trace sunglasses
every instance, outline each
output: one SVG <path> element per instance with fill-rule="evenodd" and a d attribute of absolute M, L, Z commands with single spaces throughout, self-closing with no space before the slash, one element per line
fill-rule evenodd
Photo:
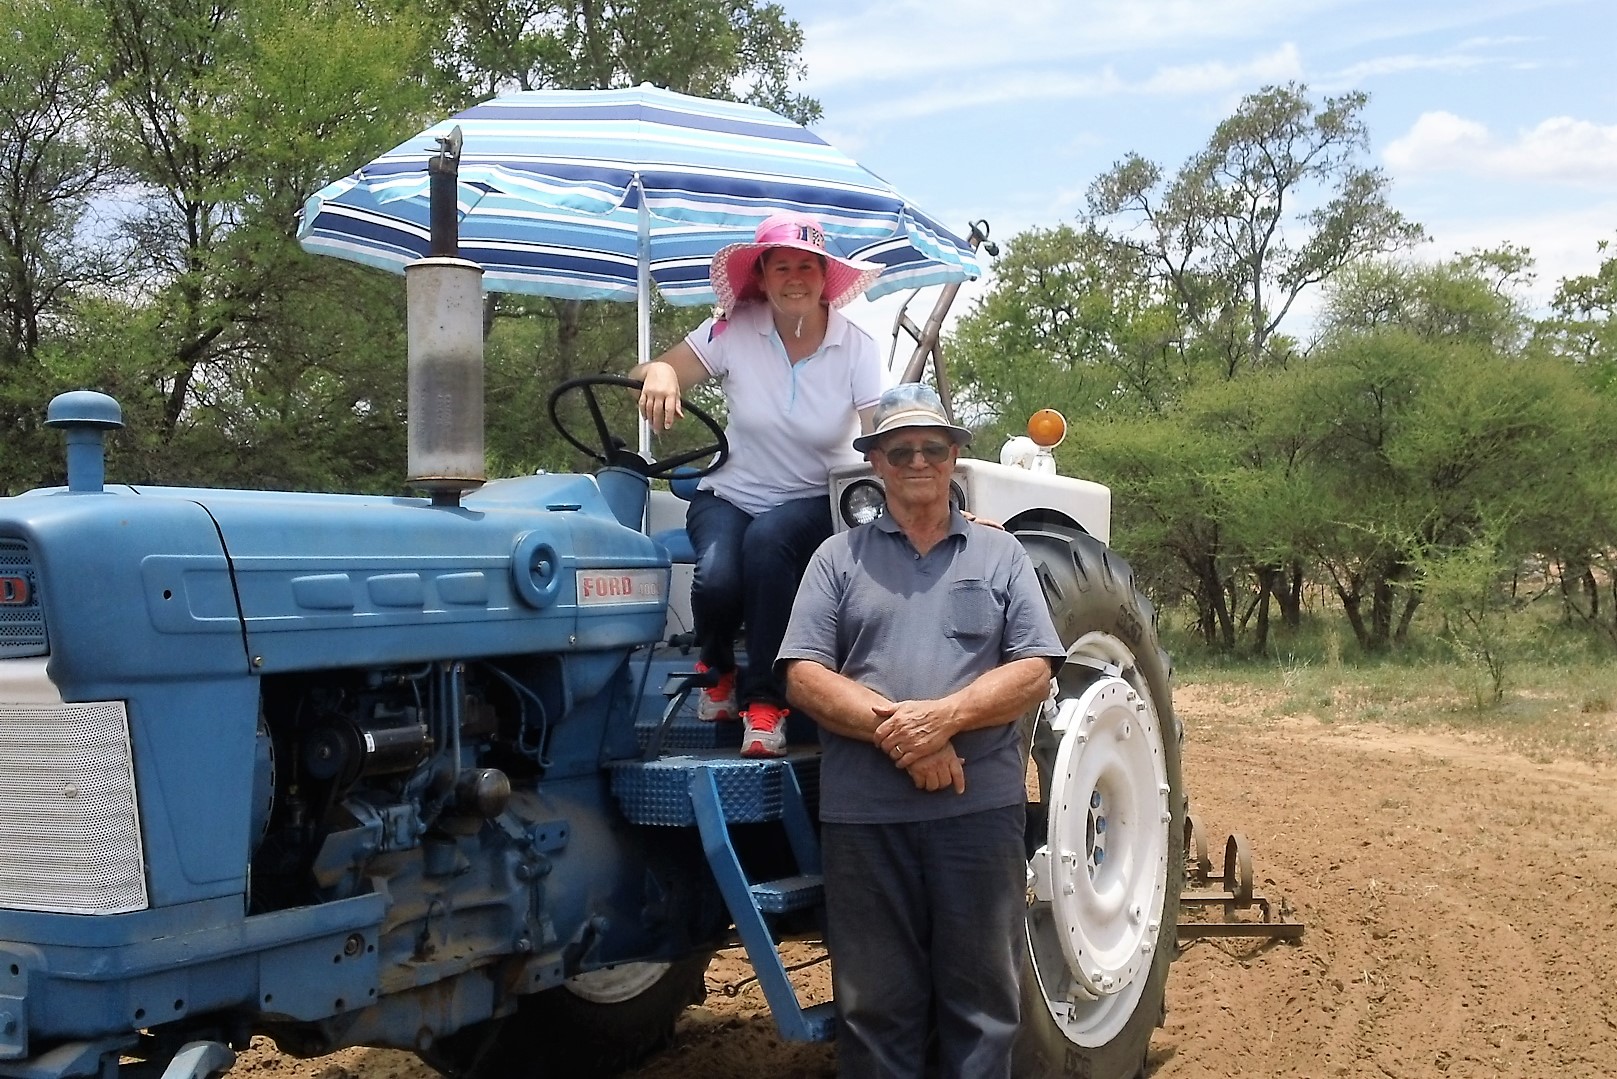
<path fill-rule="evenodd" d="M 947 443 L 930 441 L 917 446 L 905 444 L 891 447 L 881 451 L 891 467 L 905 467 L 909 465 L 916 454 L 920 454 L 929 465 L 939 465 L 949 458 L 951 446 Z"/>

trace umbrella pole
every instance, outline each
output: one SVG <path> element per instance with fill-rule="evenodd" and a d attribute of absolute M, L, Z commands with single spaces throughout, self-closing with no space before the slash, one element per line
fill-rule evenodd
<path fill-rule="evenodd" d="M 650 258 L 650 220 L 643 187 L 638 176 L 632 181 L 639 200 L 638 219 L 637 268 L 638 346 L 638 363 L 642 365 L 651 361 Z M 652 429 L 649 420 L 641 416 L 639 422 L 639 454 L 650 461 Z"/>

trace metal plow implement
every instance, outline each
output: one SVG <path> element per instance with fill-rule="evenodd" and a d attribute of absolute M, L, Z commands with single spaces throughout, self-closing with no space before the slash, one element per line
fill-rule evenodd
<path fill-rule="evenodd" d="M 1250 845 L 1241 833 L 1231 833 L 1226 837 L 1222 868 L 1214 875 L 1204 826 L 1194 813 L 1186 813 L 1184 833 L 1185 887 L 1180 899 L 1181 908 L 1222 908 L 1222 921 L 1200 920 L 1178 922 L 1177 933 L 1179 940 L 1219 937 L 1265 937 L 1276 940 L 1300 941 L 1304 930 L 1303 923 L 1290 920 L 1291 908 L 1283 896 L 1275 903 L 1254 891 L 1253 866 Z M 1257 911 L 1258 921 L 1240 914 L 1253 910 Z"/>

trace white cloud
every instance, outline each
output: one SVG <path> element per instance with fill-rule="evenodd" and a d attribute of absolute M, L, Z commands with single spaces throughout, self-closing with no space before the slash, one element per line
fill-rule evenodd
<path fill-rule="evenodd" d="M 1497 66 L 1501 61 L 1456 52 L 1437 55 L 1406 54 L 1377 57 L 1356 63 L 1330 75 L 1322 84 L 1354 85 L 1367 79 L 1381 76 L 1425 71 L 1454 72 L 1492 65 Z"/>
<path fill-rule="evenodd" d="M 1036 67 L 1104 58 L 1110 62 L 1159 57 L 1174 51 L 1213 52 L 1243 43 L 1264 47 L 1278 38 L 1316 37 L 1328 26 L 1326 44 L 1338 48 L 1449 35 L 1470 27 L 1493 29 L 1502 19 L 1542 10 L 1576 6 L 1581 0 L 1473 0 L 1465 4 L 1411 4 L 1404 0 L 1018 0 L 832 0 L 811 4 L 806 0 L 784 0 L 804 29 L 809 92 L 818 94 L 858 84 L 973 75 L 1002 68 Z M 1482 62 L 1462 55 L 1552 42 L 1523 35 L 1482 32 L 1462 39 L 1447 57 L 1393 56 L 1388 63 L 1412 62 L 1421 68 Z"/>
<path fill-rule="evenodd" d="M 1445 259 L 1479 249 L 1497 248 L 1507 243 L 1527 248 L 1534 259 L 1535 281 L 1528 293 L 1530 301 L 1544 310 L 1561 279 L 1596 272 L 1603 258 L 1611 256 L 1596 249 L 1599 241 L 1617 235 L 1617 198 L 1601 202 L 1570 209 L 1506 216 L 1457 218 L 1426 223 L 1433 241 L 1418 250 L 1420 258 Z"/>
<path fill-rule="evenodd" d="M 1048 103 L 1063 100 L 1109 98 L 1127 95 L 1145 95 L 1161 97 L 1203 97 L 1227 92 L 1253 90 L 1257 85 L 1301 77 L 1302 63 L 1295 45 L 1287 44 L 1242 63 L 1213 62 L 1161 68 L 1141 79 L 1126 79 L 1109 66 L 1090 72 L 1023 69 L 1015 74 L 985 74 L 967 81 L 953 80 L 902 96 L 870 99 L 859 107 L 840 109 L 837 121 L 854 125 L 892 124 L 921 117 L 1022 102 Z"/>
<path fill-rule="evenodd" d="M 803 15 L 809 92 L 817 93 L 850 84 L 939 76 L 952 77 L 1006 68 L 1017 70 L 1099 57 L 1156 56 L 1171 48 L 1190 47 L 1202 52 L 1215 43 L 1274 37 L 1326 10 L 1348 4 L 1350 0 L 1108 0 L 1024 0 L 1010 5 L 1000 0 L 879 0 L 864 6 L 856 17 L 829 20 Z"/>
<path fill-rule="evenodd" d="M 1255 88 L 1256 84 L 1265 84 L 1301 78 L 1303 74 L 1303 63 L 1295 45 L 1288 42 L 1268 54 L 1257 56 L 1245 63 L 1232 65 L 1219 61 L 1163 68 L 1127 91 L 1163 95 L 1197 96 Z"/>
<path fill-rule="evenodd" d="M 1608 187 L 1617 182 L 1617 125 L 1602 125 L 1565 116 L 1549 118 L 1509 139 L 1497 136 L 1486 125 L 1442 110 L 1422 114 L 1407 133 L 1386 146 L 1384 162 L 1396 172 L 1406 174 L 1461 172 L 1480 178 L 1528 180 L 1570 185 Z"/>
<path fill-rule="evenodd" d="M 1459 43 L 1457 49 L 1464 50 L 1478 48 L 1492 48 L 1501 46 L 1526 44 L 1545 40 L 1541 38 L 1522 35 L 1511 35 L 1509 36 L 1479 36 L 1466 39 Z"/>
<path fill-rule="evenodd" d="M 1466 3 L 1410 3 L 1405 0 L 1383 3 L 1357 3 L 1351 16 L 1341 21 L 1337 37 L 1339 46 L 1355 48 L 1378 42 L 1425 38 L 1475 26 L 1496 26 L 1504 20 L 1525 18 L 1559 9 L 1573 9 L 1596 6 L 1586 0 L 1472 0 Z M 1543 36 L 1509 35 L 1476 35 L 1461 42 L 1458 48 L 1489 47 L 1547 41 Z"/>

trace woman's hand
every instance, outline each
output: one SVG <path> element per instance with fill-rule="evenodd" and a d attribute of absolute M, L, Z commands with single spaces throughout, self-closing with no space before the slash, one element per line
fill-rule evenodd
<path fill-rule="evenodd" d="M 672 427 L 675 421 L 683 415 L 679 377 L 672 364 L 659 360 L 646 364 L 642 374 L 643 386 L 639 401 L 639 411 L 650 423 L 654 430 L 665 430 Z"/>

